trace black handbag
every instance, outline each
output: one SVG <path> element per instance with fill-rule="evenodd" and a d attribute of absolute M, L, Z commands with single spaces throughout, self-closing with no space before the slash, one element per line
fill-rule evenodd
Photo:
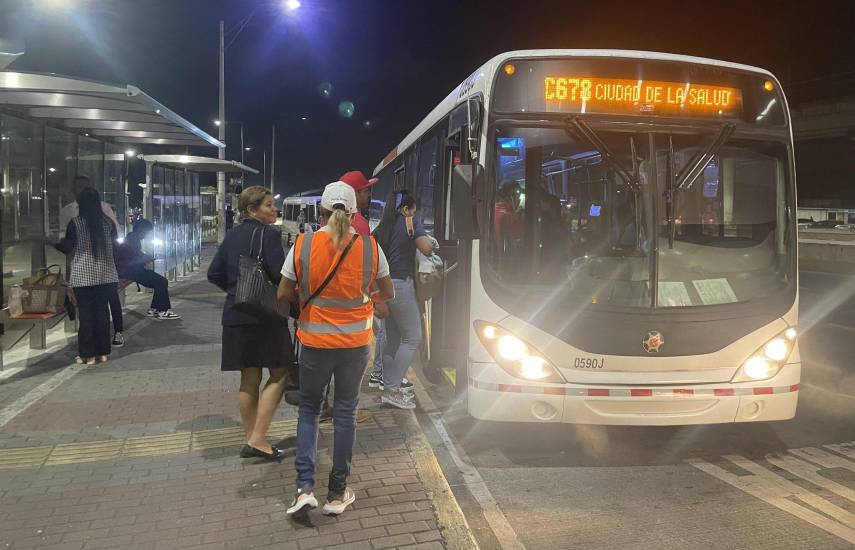
<path fill-rule="evenodd" d="M 277 286 L 274 282 L 263 259 L 263 246 L 264 232 L 266 228 L 262 227 L 259 251 L 257 255 L 253 255 L 253 243 L 257 228 L 252 231 L 249 255 L 239 255 L 239 271 L 235 294 L 235 309 L 256 315 L 272 317 L 288 318 L 291 306 L 277 298 Z"/>

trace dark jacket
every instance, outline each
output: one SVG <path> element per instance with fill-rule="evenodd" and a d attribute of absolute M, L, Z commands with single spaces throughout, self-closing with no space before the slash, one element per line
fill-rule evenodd
<path fill-rule="evenodd" d="M 262 253 L 263 259 L 274 282 L 278 284 L 281 277 L 281 271 L 285 258 L 280 232 L 277 227 L 265 226 L 254 219 L 247 219 L 227 233 L 208 269 L 207 277 L 210 282 L 227 292 L 222 318 L 222 326 L 252 325 L 270 322 L 268 320 L 234 309 L 235 293 L 239 270 L 239 255 L 257 255 L 260 246 L 262 229 L 263 228 L 264 239 Z M 255 239 L 250 252 L 250 241 L 254 230 L 256 230 Z"/>
<path fill-rule="evenodd" d="M 142 232 L 134 232 L 129 233 L 125 238 L 124 242 L 115 248 L 115 258 L 119 276 L 128 279 L 133 274 L 144 268 L 150 258 L 142 252 Z"/>

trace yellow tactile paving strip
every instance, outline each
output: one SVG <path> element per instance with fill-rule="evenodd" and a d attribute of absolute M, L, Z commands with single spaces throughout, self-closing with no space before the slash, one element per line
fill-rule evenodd
<path fill-rule="evenodd" d="M 194 432 L 180 432 L 164 435 L 128 438 L 121 440 L 87 442 L 50 446 L 0 449 L 0 469 L 35 469 L 43 467 L 119 459 L 157 456 L 171 454 L 178 454 L 201 450 L 227 447 L 242 444 L 246 440 L 243 430 L 240 426 L 218 429 L 201 430 Z M 296 435 L 297 420 L 272 422 L 268 433 L 270 440 L 276 441 Z"/>

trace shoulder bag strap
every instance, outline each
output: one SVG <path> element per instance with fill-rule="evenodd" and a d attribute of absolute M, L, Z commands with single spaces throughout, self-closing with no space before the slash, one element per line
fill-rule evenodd
<path fill-rule="evenodd" d="M 248 254 L 251 258 L 253 255 L 253 247 L 254 239 L 258 228 L 254 228 L 250 239 L 250 247 L 249 254 Z"/>
<path fill-rule="evenodd" d="M 311 301 L 321 293 L 331 281 L 340 266 L 359 236 L 358 234 L 355 234 L 347 246 L 343 251 L 337 262 L 329 274 L 314 293 L 302 304 L 303 308 L 307 307 Z"/>

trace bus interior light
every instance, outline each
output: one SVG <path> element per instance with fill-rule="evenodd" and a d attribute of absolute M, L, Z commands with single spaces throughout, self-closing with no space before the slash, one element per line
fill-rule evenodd
<path fill-rule="evenodd" d="M 481 342 L 498 365 L 509 374 L 517 378 L 542 382 L 559 383 L 566 382 L 553 364 L 525 342 L 505 329 L 483 321 L 474 321 L 474 328 Z"/>

